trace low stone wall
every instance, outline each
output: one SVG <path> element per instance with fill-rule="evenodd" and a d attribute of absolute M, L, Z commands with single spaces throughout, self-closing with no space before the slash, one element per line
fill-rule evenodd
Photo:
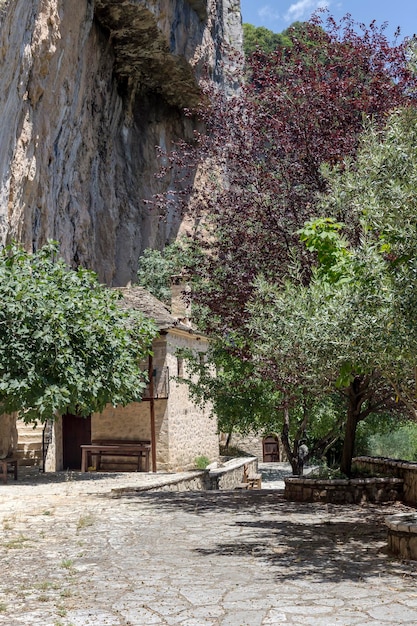
<path fill-rule="evenodd" d="M 284 496 L 287 500 L 303 502 L 320 502 L 338 504 L 347 504 L 367 502 L 390 502 L 403 499 L 403 479 L 391 477 L 385 478 L 343 479 L 316 479 L 305 477 L 290 477 L 285 479 L 285 489 Z"/>
<path fill-rule="evenodd" d="M 357 457 L 352 461 L 357 468 L 384 475 L 396 477 L 402 479 L 404 483 L 403 499 L 406 504 L 417 505 L 417 463 L 413 462 L 397 460 L 381 457 Z"/>
<path fill-rule="evenodd" d="M 399 514 L 390 516 L 385 520 L 388 530 L 388 549 L 394 554 L 399 556 L 404 559 L 408 559 L 417 560 L 417 514 Z"/>
<path fill-rule="evenodd" d="M 206 490 L 206 483 L 204 475 L 204 471 L 190 471 L 187 476 L 170 476 L 165 474 L 161 475 L 160 480 L 156 479 L 149 483 L 145 482 L 143 485 L 130 486 L 111 489 L 111 496 L 116 497 L 130 495 L 135 495 L 149 491 L 155 492 L 166 491 L 180 492 L 189 491 L 202 491 Z"/>
<path fill-rule="evenodd" d="M 239 486 L 243 481 L 244 466 L 247 466 L 249 475 L 257 474 L 258 462 L 257 458 L 251 457 L 241 457 L 226 462 L 220 466 L 209 468 L 205 470 L 194 471 L 190 471 L 187 476 L 179 476 L 172 475 L 172 478 L 165 474 L 161 476 L 161 481 L 134 487 L 127 487 L 112 489 L 112 496 L 117 497 L 124 495 L 132 495 L 147 491 L 172 491 L 176 492 L 193 491 L 218 490 L 232 490 Z"/>
<path fill-rule="evenodd" d="M 232 459 L 217 467 L 209 470 L 206 476 L 208 490 L 229 490 L 237 488 L 243 481 L 244 469 L 246 465 L 249 475 L 253 475 L 258 473 L 258 461 L 257 457 L 240 457 L 238 458 Z"/>

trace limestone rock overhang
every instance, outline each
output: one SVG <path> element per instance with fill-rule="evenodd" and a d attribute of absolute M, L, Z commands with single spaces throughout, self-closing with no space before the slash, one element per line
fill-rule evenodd
<path fill-rule="evenodd" d="M 115 55 L 115 75 L 122 89 L 143 88 L 160 94 L 170 105 L 178 107 L 193 107 L 199 102 L 200 93 L 195 62 L 191 52 L 200 46 L 204 28 L 202 23 L 207 17 L 207 0 L 190 0 L 179 3 L 172 2 L 168 3 L 152 0 L 95 0 L 95 19 L 106 33 Z M 193 23 L 196 40 L 191 47 L 184 33 L 185 26 L 181 26 L 181 21 L 185 24 Z M 172 10 L 168 20 L 163 8 Z"/>

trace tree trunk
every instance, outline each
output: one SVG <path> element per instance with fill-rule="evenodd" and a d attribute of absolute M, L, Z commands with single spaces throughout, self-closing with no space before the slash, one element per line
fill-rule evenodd
<path fill-rule="evenodd" d="M 340 470 L 347 476 L 351 477 L 352 461 L 354 450 L 357 426 L 361 418 L 361 411 L 362 405 L 367 398 L 367 394 L 369 386 L 369 377 L 361 375 L 355 377 L 347 390 L 348 405 L 347 414 L 347 418 Z"/>
<path fill-rule="evenodd" d="M 348 410 L 344 441 L 340 468 L 342 473 L 349 477 L 351 476 L 352 463 L 356 434 L 358 420 L 351 406 L 349 406 Z"/>
<path fill-rule="evenodd" d="M 302 463 L 300 466 L 300 461 L 298 455 L 298 442 L 296 442 L 294 452 L 291 448 L 289 437 L 289 412 L 288 408 L 284 408 L 284 415 L 283 426 L 281 436 L 281 440 L 289 461 L 291 465 L 293 475 L 298 476 L 302 475 L 303 471 Z"/>
<path fill-rule="evenodd" d="M 17 449 L 17 439 L 16 414 L 2 414 L 0 417 L 0 457 L 1 459 L 13 456 Z"/>

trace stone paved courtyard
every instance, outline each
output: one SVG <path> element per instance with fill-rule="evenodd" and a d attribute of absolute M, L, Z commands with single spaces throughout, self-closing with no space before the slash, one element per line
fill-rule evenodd
<path fill-rule="evenodd" d="M 178 625 L 185 626 L 358 625 L 417 625 L 417 563 L 397 561 L 387 554 L 384 518 L 387 514 L 411 510 L 401 505 L 361 507 L 287 503 L 279 490 L 190 493 L 148 492 L 133 496 L 111 497 L 111 489 L 137 484 L 139 480 L 154 480 L 137 474 L 112 475 L 63 475 L 23 479 L 0 486 L 0 516 L 1 540 L 0 625 L 11 626 L 157 626 Z M 266 468 L 264 487 L 279 485 L 285 471 L 272 473 Z"/>

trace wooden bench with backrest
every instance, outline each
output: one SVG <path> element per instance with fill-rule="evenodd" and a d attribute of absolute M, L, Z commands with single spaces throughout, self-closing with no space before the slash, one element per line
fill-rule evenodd
<path fill-rule="evenodd" d="M 82 454 L 81 465 L 81 471 L 86 472 L 89 467 L 93 466 L 93 457 L 95 462 L 94 466 L 96 470 L 100 470 L 102 457 L 137 457 L 137 463 L 136 471 L 142 471 L 149 472 L 149 462 L 151 445 L 149 440 L 96 440 L 89 444 L 85 444 L 81 445 Z"/>

